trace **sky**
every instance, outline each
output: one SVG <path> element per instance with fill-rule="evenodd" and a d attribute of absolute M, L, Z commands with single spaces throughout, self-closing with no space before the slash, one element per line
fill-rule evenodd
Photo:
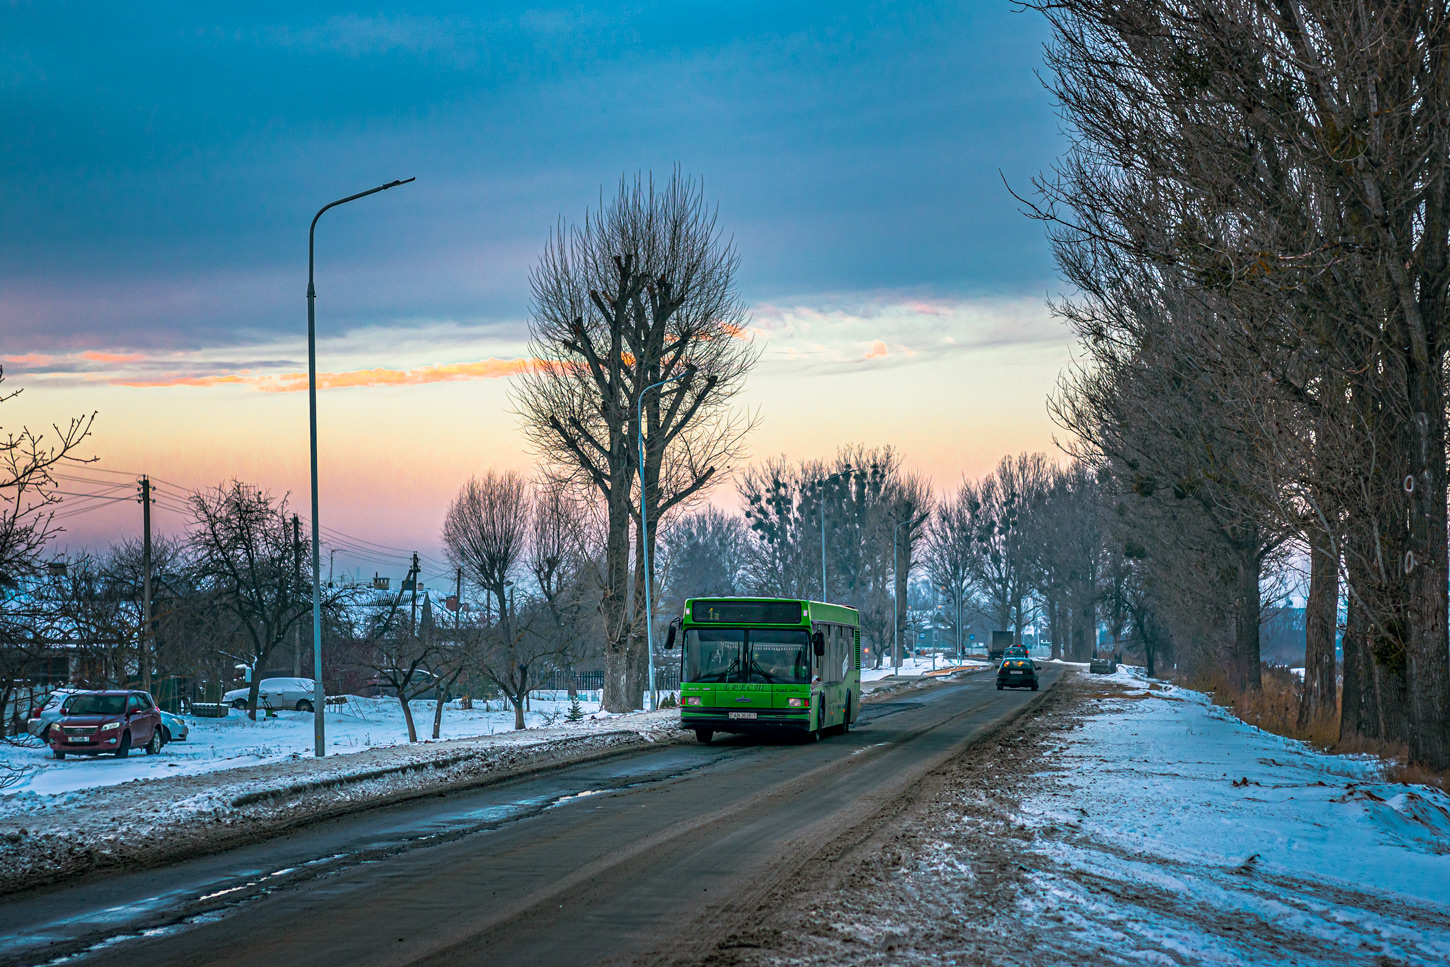
<path fill-rule="evenodd" d="M 469 474 L 534 465 L 509 398 L 509 376 L 527 354 L 530 270 L 556 226 L 583 220 L 627 175 L 696 176 L 741 255 L 737 280 L 762 355 L 739 402 L 758 416 L 750 457 L 826 458 L 848 443 L 894 444 L 943 491 L 987 471 L 1007 452 L 1056 449 L 1045 401 L 1071 357 L 1070 338 L 1045 305 L 1059 287 L 1041 226 L 1022 215 L 1007 186 L 1025 192 L 1066 146 L 1052 102 L 1037 76 L 1046 33 L 1040 18 L 999 0 L 936 4 L 693 2 L 559 6 L 410 4 L 408 14 L 297 2 L 244 4 L 229 13 L 181 3 L 133 5 L 16 1 L 0 9 L 0 354 L 7 390 L 23 390 L 0 409 L 5 431 L 98 414 L 73 493 L 124 497 L 140 472 L 164 482 L 157 529 L 181 529 L 179 494 L 237 477 L 307 507 L 306 298 L 307 223 L 323 203 L 401 177 L 418 181 L 328 212 L 316 234 L 321 519 L 337 535 L 339 571 L 401 573 L 404 552 L 417 548 L 439 573 L 438 533 L 448 502 Z M 137 534 L 141 509 L 130 500 L 69 498 L 60 548 L 71 553 Z"/>

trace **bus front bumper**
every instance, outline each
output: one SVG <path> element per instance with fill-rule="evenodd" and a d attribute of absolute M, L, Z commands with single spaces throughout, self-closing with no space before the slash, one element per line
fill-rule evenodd
<path fill-rule="evenodd" d="M 810 725 L 810 715 L 808 710 L 758 709 L 747 710 L 714 708 L 682 709 L 681 722 L 683 728 L 716 732 L 739 733 L 794 731 L 808 732 Z"/>

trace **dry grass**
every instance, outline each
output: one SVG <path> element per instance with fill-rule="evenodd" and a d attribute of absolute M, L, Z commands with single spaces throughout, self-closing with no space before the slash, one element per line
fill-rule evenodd
<path fill-rule="evenodd" d="M 1320 717 L 1300 726 L 1298 712 L 1303 682 L 1284 666 L 1265 665 L 1262 670 L 1262 687 L 1256 691 L 1243 691 L 1232 689 L 1221 672 L 1206 679 L 1179 683 L 1209 694 L 1214 703 L 1229 709 L 1241 720 L 1268 732 L 1304 741 L 1316 748 L 1334 754 L 1368 755 L 1382 760 L 1387 781 L 1424 785 L 1450 790 L 1450 774 L 1433 772 L 1408 764 L 1408 751 L 1405 743 L 1393 743 L 1351 737 L 1344 741 L 1340 740 L 1338 714 Z"/>

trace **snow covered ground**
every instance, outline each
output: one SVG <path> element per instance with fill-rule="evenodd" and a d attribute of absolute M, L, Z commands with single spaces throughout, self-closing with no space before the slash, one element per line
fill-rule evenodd
<path fill-rule="evenodd" d="M 899 671 L 895 669 L 888 663 L 879 669 L 863 668 L 861 674 L 862 682 L 872 682 L 898 674 L 902 677 L 912 677 L 952 669 L 986 667 L 992 664 L 979 659 L 949 659 L 937 658 L 935 662 L 929 657 L 912 657 L 904 659 Z"/>
<path fill-rule="evenodd" d="M 1114 682 L 1124 692 L 1090 702 L 1096 709 L 1058 752 L 1048 781 L 1022 803 L 1020 815 L 1031 846 L 1020 862 L 1030 870 L 1016 906 L 1047 961 L 1138 964 L 1450 964 L 1450 797 L 1435 789 L 1384 782 L 1380 765 L 1368 759 L 1320 754 L 1302 744 L 1246 726 L 1201 694 L 1146 680 L 1132 670 L 1092 680 Z"/>
<path fill-rule="evenodd" d="M 185 716 L 191 730 L 187 741 L 168 744 L 158 756 L 148 756 L 137 751 L 123 761 L 110 756 L 71 756 L 62 762 L 52 758 L 47 747 L 35 740 L 19 746 L 0 742 L 0 763 L 23 771 L 20 781 L 0 792 L 0 805 L 9 797 L 25 793 L 48 796 L 143 779 L 193 774 L 280 761 L 313 754 L 315 721 L 310 713 L 282 711 L 273 719 L 250 720 L 244 712 L 233 711 L 223 720 Z M 329 756 L 376 748 L 407 744 L 407 728 L 397 699 L 348 697 L 347 704 L 327 707 L 326 730 Z M 445 707 L 439 739 L 469 738 L 513 731 L 514 713 L 507 703 L 475 701 L 473 710 L 464 710 L 456 700 Z M 570 706 L 566 692 L 536 692 L 525 718 L 530 729 L 565 723 Z M 435 703 L 429 701 L 412 702 L 413 716 L 420 740 L 431 737 Z M 581 711 L 587 716 L 600 715 L 598 693 L 580 693 Z"/>

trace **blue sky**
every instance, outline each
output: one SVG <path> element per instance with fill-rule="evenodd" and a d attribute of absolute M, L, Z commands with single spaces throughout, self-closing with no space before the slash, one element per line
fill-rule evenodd
<path fill-rule="evenodd" d="M 526 273 L 557 217 L 576 218 L 625 172 L 683 170 L 701 176 L 742 252 L 741 286 L 751 301 L 825 300 L 862 292 L 948 296 L 1041 294 L 1052 274 L 1039 227 L 1017 215 L 997 172 L 1021 184 L 1050 162 L 1059 145 L 1050 102 L 1033 76 L 1043 32 L 1039 19 L 994 2 L 915 6 L 824 3 L 666 3 L 618 8 L 433 5 L 395 14 L 303 4 L 253 4 L 223 19 L 192 4 L 45 4 L 14 5 L 0 13 L 0 107 L 8 131 L 0 151 L 0 283 L 11 354 L 62 349 L 120 351 L 262 343 L 297 326 L 309 215 L 324 201 L 396 177 L 418 176 L 416 185 L 329 215 L 320 230 L 320 286 L 332 326 L 346 329 L 444 320 L 468 325 L 517 324 L 527 311 Z"/>
<path fill-rule="evenodd" d="M 1050 98 L 1036 77 L 1046 33 L 1040 18 L 999 0 L 946 4 L 679 2 L 623 6 L 411 5 L 406 11 L 253 2 L 221 13 L 192 4 L 13 3 L 0 8 L 0 351 L 8 386 L 27 390 L 3 412 L 6 427 L 99 409 L 94 446 L 102 465 L 200 487 L 233 476 L 305 495 L 305 399 L 292 375 L 305 367 L 306 228 L 323 202 L 399 177 L 418 182 L 328 213 L 318 231 L 320 369 L 340 375 L 321 401 L 324 517 L 411 547 L 435 540 L 442 509 L 465 475 L 495 466 L 529 467 L 501 373 L 527 353 L 528 273 L 558 220 L 578 220 L 626 175 L 682 171 L 701 178 L 740 254 L 739 284 L 764 353 L 742 403 L 761 417 L 752 455 L 828 456 L 847 442 L 895 442 L 943 487 L 988 469 L 1004 452 L 1052 447 L 1043 401 L 1068 356 L 1068 337 L 1042 306 L 1057 284 L 1040 226 L 1021 215 L 1002 178 L 1023 189 L 1065 146 Z M 119 508 L 73 518 L 73 539 L 92 542 L 132 526 Z M 384 478 L 414 497 L 386 520 L 374 497 Z M 431 454 L 429 462 L 399 459 L 398 446 Z"/>

